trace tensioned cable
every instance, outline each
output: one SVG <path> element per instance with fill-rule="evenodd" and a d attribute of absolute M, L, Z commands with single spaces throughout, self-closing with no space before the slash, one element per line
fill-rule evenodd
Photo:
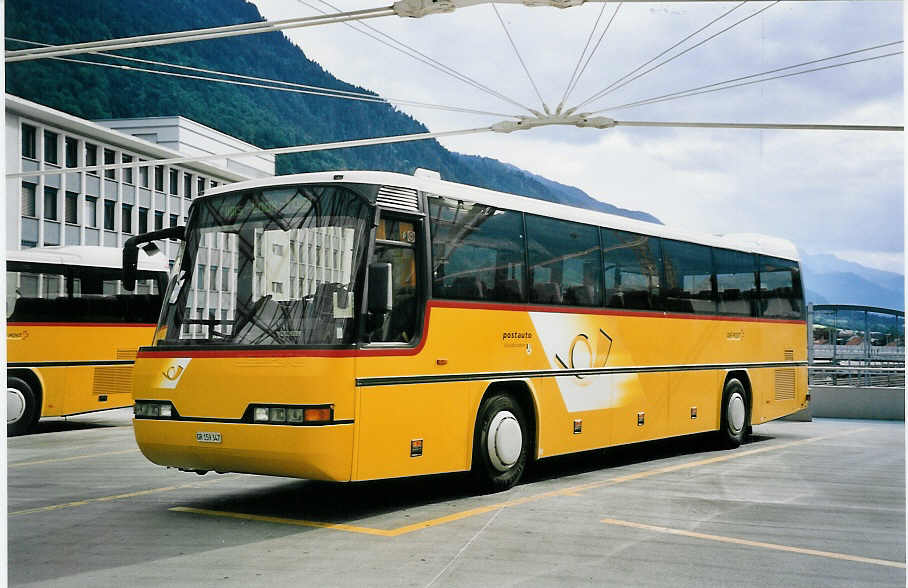
<path fill-rule="evenodd" d="M 641 65 L 614 81 L 599 92 L 603 92 L 609 90 L 614 86 L 663 56 L 714 24 L 727 16 L 748 2 L 748 0 L 744 0 L 738 4 L 690 34 Z M 590 99 L 579 104 L 576 109 L 586 104 Z"/>
<path fill-rule="evenodd" d="M 780 123 L 735 123 L 713 122 L 682 122 L 660 121 L 615 121 L 615 126 L 652 127 L 706 128 L 734 129 L 789 130 L 821 130 L 874 131 L 904 131 L 904 126 L 862 125 L 816 124 Z"/>
<path fill-rule="evenodd" d="M 545 102 L 522 57 L 504 21 L 499 12 L 495 2 L 491 2 L 491 5 L 513 49 L 516 56 L 523 68 L 545 112 L 550 113 L 549 109 Z"/>
<path fill-rule="evenodd" d="M 675 55 L 641 72 L 608 90 L 603 90 L 572 108 L 575 110 L 592 101 L 597 100 L 621 88 L 661 67 L 699 47 L 722 34 L 762 13 L 776 5 L 783 0 L 774 0 L 776 1 L 739 20 L 725 28 L 713 34 Z"/>
<path fill-rule="evenodd" d="M 276 21 L 265 21 L 199 29 L 112 39 L 13 51 L 6 54 L 6 62 L 15 62 L 103 50 L 125 49 L 169 44 L 277 31 L 350 21 L 392 16 L 396 14 L 392 7 L 383 7 L 346 12 L 333 15 L 310 16 Z"/>
<path fill-rule="evenodd" d="M 535 114 L 531 108 L 501 93 L 448 66 L 391 36 L 365 22 L 346 22 L 345 25 L 361 33 L 386 46 L 435 69 L 453 77 L 473 87 L 527 111 Z M 297 2 L 326 15 L 326 12 L 304 0 L 297 0 Z M 324 4 L 339 12 L 339 8 L 324 0 L 318 0 Z M 376 35 L 371 34 L 360 27 L 373 31 Z M 383 40 L 375 35 L 383 36 L 391 42 Z"/>
<path fill-rule="evenodd" d="M 902 41 L 883 45 L 873 48 L 851 52 L 828 58 L 807 62 L 803 64 L 795 65 L 732 79 L 656 97 L 606 108 L 595 111 L 589 114 L 594 114 L 674 100 L 691 96 L 709 93 L 790 77 L 836 68 L 852 64 L 871 61 L 902 54 L 903 51 L 894 52 L 872 57 L 848 61 L 816 68 L 730 85 L 725 85 L 735 81 L 758 77 L 771 73 L 804 66 L 808 64 L 820 62 L 851 54 L 859 53 L 873 49 L 900 43 Z"/>
<path fill-rule="evenodd" d="M 439 132 L 430 132 L 384 137 L 275 148 L 259 148 L 225 153 L 160 159 L 107 165 L 103 164 L 68 168 L 39 170 L 10 173 L 5 175 L 9 178 L 32 177 L 82 172 L 98 171 L 139 166 L 175 165 L 180 164 L 220 160 L 226 158 L 258 155 L 265 154 L 276 155 L 379 145 L 482 133 L 492 131 L 490 126 Z"/>
<path fill-rule="evenodd" d="M 56 57 L 51 59 L 73 63 L 146 73 L 189 79 L 287 92 L 366 102 L 386 104 L 398 104 L 446 111 L 514 118 L 515 115 L 475 110 L 464 108 L 376 97 L 357 96 L 334 93 L 330 91 L 320 91 L 277 86 L 258 83 L 224 79 L 151 69 L 125 65 L 97 62 L 72 58 Z M 288 82 L 277 82 L 288 84 Z"/>
<path fill-rule="evenodd" d="M 603 2 L 602 6 L 599 13 L 589 34 L 583 49 L 576 63 L 562 97 L 556 110 L 559 111 L 563 106 L 568 96 L 568 93 L 571 88 L 576 75 L 596 31 L 606 8 L 608 2 Z"/>
<path fill-rule="evenodd" d="M 569 88 L 562 103 L 567 99 L 569 95 L 576 87 L 587 68 L 592 58 L 598 49 L 616 16 L 623 4 L 623 2 L 619 2 L 619 3 L 602 33 L 599 38 L 593 50 L 587 58 L 582 68 L 573 83 Z"/>
<path fill-rule="evenodd" d="M 252 87 L 360 101 L 404 105 L 414 107 L 435 109 L 454 112 L 515 118 L 515 115 L 496 112 L 392 98 L 386 98 L 362 92 L 353 92 L 253 76 L 249 76 L 152 60 L 136 58 L 101 52 L 91 54 L 115 59 L 223 76 L 256 82 L 264 82 L 265 84 L 237 82 L 232 80 L 189 75 L 153 69 L 148 69 L 111 63 L 83 60 L 72 58 L 55 57 L 50 59 L 73 63 L 111 68 L 162 75 Z M 7 37 L 7 40 L 38 45 L 42 43 Z M 280 86 L 265 85 L 267 84 L 279 84 Z"/>

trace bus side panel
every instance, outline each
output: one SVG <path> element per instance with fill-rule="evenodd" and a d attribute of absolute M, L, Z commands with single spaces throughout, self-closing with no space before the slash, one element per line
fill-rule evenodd
<path fill-rule="evenodd" d="M 357 454 L 353 480 L 365 480 L 465 470 L 470 468 L 470 454 L 464 450 L 471 448 L 473 427 L 471 406 L 481 398 L 487 382 L 456 382 L 450 383 L 397 385 L 359 388 L 357 392 L 360 400 L 357 418 Z"/>
<path fill-rule="evenodd" d="M 42 381 L 43 410 L 41 416 L 63 416 L 92 411 L 132 406 L 133 365 L 78 365 L 85 362 L 132 361 L 139 346 L 148 343 L 154 332 L 149 326 L 124 324 L 115 326 L 86 324 L 11 323 L 8 327 L 8 362 L 63 362 L 71 365 L 37 368 L 33 369 Z"/>

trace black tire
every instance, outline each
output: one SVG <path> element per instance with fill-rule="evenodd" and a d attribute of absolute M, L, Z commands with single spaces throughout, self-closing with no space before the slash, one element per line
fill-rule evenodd
<path fill-rule="evenodd" d="M 472 473 L 477 487 L 481 492 L 499 492 L 513 487 L 521 478 L 526 468 L 530 446 L 530 434 L 524 412 L 514 398 L 506 394 L 498 394 L 487 398 L 481 403 L 477 417 L 473 443 Z M 493 443 L 490 448 L 490 430 Z M 519 431 L 520 439 L 515 438 Z"/>
<path fill-rule="evenodd" d="M 720 440 L 725 447 L 735 448 L 741 445 L 744 441 L 750 428 L 750 409 L 745 388 L 737 378 L 731 378 L 726 382 L 723 394 L 721 410 Z"/>
<path fill-rule="evenodd" d="M 38 404 L 38 396 L 28 383 L 17 377 L 7 377 L 8 393 L 8 407 L 7 436 L 10 437 L 24 434 L 32 428 L 40 416 L 40 410 Z"/>

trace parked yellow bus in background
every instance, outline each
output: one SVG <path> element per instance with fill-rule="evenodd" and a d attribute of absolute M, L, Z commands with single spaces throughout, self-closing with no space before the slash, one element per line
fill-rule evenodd
<path fill-rule="evenodd" d="M 41 417 L 64 416 L 132 405 L 132 368 L 138 347 L 151 341 L 161 306 L 161 293 L 166 285 L 168 264 L 163 255 L 148 256 L 143 252 L 138 272 L 139 284 L 135 294 L 123 291 L 120 284 L 122 276 L 121 251 L 117 248 L 90 246 L 63 246 L 7 251 L 7 435 L 18 435 L 28 431 Z"/>
<path fill-rule="evenodd" d="M 367 480 L 471 470 L 483 490 L 503 490 L 516 483 L 531 460 L 621 444 L 712 431 L 729 446 L 740 445 L 752 426 L 805 408 L 807 401 L 805 310 L 796 248 L 786 241 L 753 235 L 723 236 L 696 235 L 645 222 L 447 182 L 427 174 L 340 171 L 289 176 L 224 186 L 194 201 L 153 344 L 139 350 L 135 368 L 135 436 L 144 455 L 154 463 L 190 471 L 242 472 L 337 481 Z M 235 301 L 233 313 L 220 317 L 189 302 L 204 242 L 230 243 L 233 267 L 226 289 Z"/>

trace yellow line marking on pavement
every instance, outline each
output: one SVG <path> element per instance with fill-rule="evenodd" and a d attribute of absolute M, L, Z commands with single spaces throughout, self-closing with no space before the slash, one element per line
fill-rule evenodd
<path fill-rule="evenodd" d="M 824 551 L 742 539 L 733 537 L 714 535 L 690 531 L 606 518 L 600 522 L 607 524 L 682 536 L 741 545 L 829 558 L 876 565 L 906 569 L 906 564 L 902 562 L 871 558 L 833 552 Z"/>
<path fill-rule="evenodd" d="M 40 460 L 9 463 L 7 467 L 10 468 L 51 463 L 71 461 L 91 458 L 139 452 L 139 448 L 134 448 L 134 449 L 119 451 L 82 455 L 60 458 L 53 458 Z"/>
<path fill-rule="evenodd" d="M 164 492 L 188 488 L 193 488 L 218 482 L 231 478 L 235 478 L 239 476 L 229 476 L 211 480 L 144 490 L 108 496 L 86 499 L 59 504 L 32 508 L 7 513 L 9 517 L 51 511 L 96 503 L 106 502 Z"/>
<path fill-rule="evenodd" d="M 385 536 L 393 536 L 395 532 L 371 528 L 325 522 L 295 519 L 221 511 L 188 507 L 171 507 L 169 511 L 182 512 L 238 519 L 308 527 L 327 528 L 358 533 Z"/>
<path fill-rule="evenodd" d="M 175 507 L 168 510 L 179 512 L 189 512 L 208 515 L 292 525 L 319 527 L 380 536 L 393 537 L 428 528 L 445 524 L 509 507 L 517 506 L 549 498 L 561 496 L 578 496 L 580 492 L 607 486 L 615 485 L 661 474 L 673 472 L 788 448 L 824 440 L 850 435 L 869 429 L 869 426 L 840 433 L 799 440 L 772 446 L 737 452 L 725 455 L 658 468 L 576 486 L 541 493 L 512 500 L 474 508 L 432 519 L 388 530 L 341 524 L 310 521 L 278 517 L 274 517 L 182 507 Z"/>

